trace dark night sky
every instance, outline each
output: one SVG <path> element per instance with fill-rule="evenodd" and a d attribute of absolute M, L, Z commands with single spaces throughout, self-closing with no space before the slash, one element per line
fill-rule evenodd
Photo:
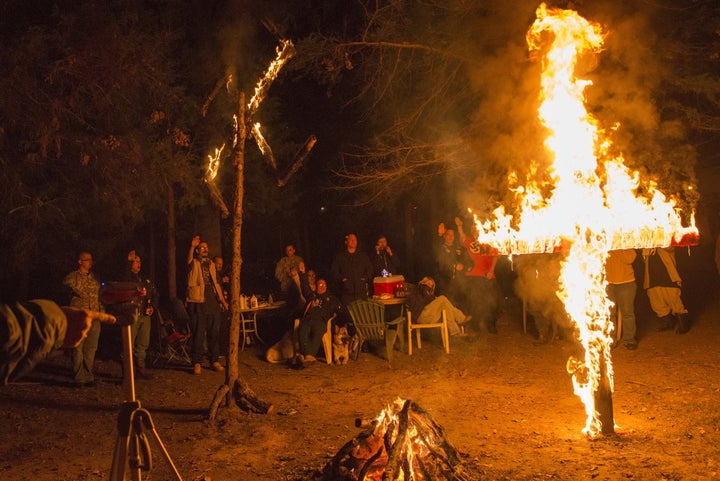
<path fill-rule="evenodd" d="M 409 30 L 408 42 L 421 42 L 444 27 L 453 34 L 437 37 L 475 61 L 464 69 L 464 88 L 454 101 L 464 108 L 462 116 L 449 114 L 440 105 L 419 121 L 416 131 L 440 143 L 458 131 L 464 147 L 444 158 L 448 165 L 421 193 L 372 206 L 350 207 L 357 194 L 330 190 L 343 154 L 369 146 L 392 115 L 391 107 L 412 108 L 386 100 L 372 105 L 376 91 L 356 102 L 348 102 L 358 94 L 358 80 L 371 74 L 362 60 L 371 57 L 367 51 L 351 58 L 354 69 L 345 71 L 339 84 L 319 84 L 316 78 L 290 68 L 277 80 L 258 115 L 279 158 L 285 163 L 310 133 L 317 135 L 318 143 L 289 188 L 273 193 L 250 184 L 244 243 L 247 270 L 250 283 L 263 284 L 285 241 L 296 241 L 318 265 L 329 265 L 330 254 L 341 248 L 343 234 L 356 230 L 367 247 L 379 232 L 386 233 L 408 261 L 408 271 L 418 276 L 427 266 L 425 253 L 439 219 L 447 222 L 466 207 L 484 203 L 503 182 L 508 170 L 536 158 L 534 111 L 537 65 L 529 62 L 524 34 L 533 20 L 537 1 L 483 2 L 464 18 L 423 17 L 420 7 L 406 12 L 405 24 L 425 26 Z M 646 168 L 668 183 L 669 188 L 681 190 L 691 170 L 697 174 L 701 194 L 697 220 L 704 232 L 700 259 L 689 262 L 702 269 L 718 228 L 717 215 L 720 199 L 716 187 L 720 162 L 716 132 L 677 122 L 678 100 L 713 111 L 697 99 L 670 95 L 668 68 L 679 58 L 697 51 L 673 51 L 673 45 L 710 45 L 719 41 L 708 25 L 719 24 L 715 2 L 696 1 L 690 6 L 646 2 L 580 1 L 570 5 L 589 18 L 608 26 L 610 34 L 593 76 L 595 86 L 588 96 L 593 112 L 609 124 L 618 121 L 624 126 L 617 142 L 634 168 Z M 260 21 L 269 19 L 302 46 L 304 35 L 319 29 L 322 33 L 357 38 L 364 20 L 358 3 L 329 1 L 283 2 L 190 1 L 184 3 L 149 1 L 133 4 L 149 15 L 184 10 L 183 43 L 189 55 L 178 54 L 177 67 L 186 71 L 185 86 L 200 102 L 226 64 L 234 67 L 247 85 L 252 85 L 273 54 L 277 42 Z M 0 33 L 8 44 L 34 27 L 55 25 L 59 13 L 76 9 L 76 1 L 12 1 L 0 5 Z M 418 73 L 397 83 L 409 97 L 437 79 L 431 71 Z M 283 215 L 254 209 L 252 202 L 272 202 L 282 206 L 282 199 L 294 199 Z M 186 239 L 194 227 L 181 218 L 178 254 L 183 257 Z M 477 162 L 477 173 L 467 169 L 459 179 L 453 172 L 454 164 L 465 166 L 469 162 Z M 155 265 L 162 271 L 163 241 L 159 233 Z M 691 30 L 694 15 L 702 15 L 706 30 Z M 134 233 L 144 241 L 154 226 L 143 225 Z M 717 72 L 717 57 L 702 65 L 708 73 Z M 250 142 L 247 148 L 249 162 L 261 162 Z M 414 224 L 415 238 L 406 238 L 406 218 Z M 679 39 L 675 44 L 667 42 L 668 36 Z M 211 48 L 219 38 L 222 48 Z M 3 146 L 9 145 L 3 129 Z M 439 158 L 448 153 L 437 148 Z M 408 205 L 408 218 L 401 210 Z"/>

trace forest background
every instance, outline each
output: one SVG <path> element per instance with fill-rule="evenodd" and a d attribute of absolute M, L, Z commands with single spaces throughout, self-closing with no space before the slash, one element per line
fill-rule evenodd
<path fill-rule="evenodd" d="M 347 232 L 357 232 L 366 250 L 381 232 L 400 255 L 407 278 L 414 280 L 431 270 L 428 254 L 437 223 L 465 213 L 468 206 L 485 215 L 498 205 L 514 206 L 506 185 L 508 172 L 544 171 L 543 132 L 535 119 L 540 64 L 528 53 L 524 38 L 538 5 L 533 2 L 434 0 L 372 2 L 213 0 L 174 1 L 10 0 L 0 5 L 0 69 L 0 241 L 5 250 L 0 270 L 1 298 L 51 297 L 64 302 L 60 281 L 76 264 L 78 250 L 93 252 L 99 277 L 109 281 L 121 273 L 127 251 L 136 248 L 144 259 L 144 269 L 166 295 L 182 295 L 183 265 L 191 237 L 198 232 L 229 262 L 231 219 L 222 217 L 203 180 L 209 154 L 231 141 L 239 91 L 250 96 L 283 38 L 293 40 L 298 53 L 283 69 L 252 119 L 261 122 L 278 164 L 273 169 L 250 139 L 245 147 L 241 292 L 269 292 L 275 288 L 271 272 L 286 243 L 295 242 L 301 255 L 323 275 Z M 712 259 L 720 205 L 720 83 L 720 6 L 712 0 L 668 1 L 653 2 L 555 2 L 550 6 L 574 9 L 607 28 L 606 47 L 584 74 L 595 83 L 588 91 L 588 105 L 605 129 L 617 127 L 613 140 L 629 166 L 678 197 L 685 214 L 696 208 L 702 244 L 680 260 L 685 267 L 715 275 Z M 225 203 L 231 204 L 237 188 L 228 148 L 216 181 Z M 311 134 L 319 140 L 300 168 L 279 188 L 278 180 L 290 172 L 293 159 Z"/>

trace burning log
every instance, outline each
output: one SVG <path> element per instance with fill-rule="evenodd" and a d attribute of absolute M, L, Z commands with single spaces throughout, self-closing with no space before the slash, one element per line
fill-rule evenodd
<path fill-rule="evenodd" d="M 397 481 L 461 480 L 470 479 L 464 471 L 457 451 L 448 441 L 442 427 L 436 423 L 427 412 L 411 401 L 398 399 L 395 403 L 387 408 L 373 421 L 356 420 L 356 426 L 365 428 L 357 436 L 344 445 L 326 466 L 323 471 L 323 481 Z"/>
<path fill-rule="evenodd" d="M 265 159 L 274 171 L 278 170 L 277 169 L 277 164 L 272 150 L 260 130 L 260 123 L 255 123 L 252 128 L 252 134 L 255 139 L 256 143 L 262 154 Z"/>
<path fill-rule="evenodd" d="M 281 40 L 282 48 L 276 48 L 276 59 L 271 62 L 264 76 L 258 82 L 253 96 L 247 106 L 246 114 L 248 119 L 252 118 L 255 112 L 264 98 L 271 85 L 277 76 L 283 65 L 291 58 L 295 55 L 296 51 L 293 43 L 289 40 Z"/>

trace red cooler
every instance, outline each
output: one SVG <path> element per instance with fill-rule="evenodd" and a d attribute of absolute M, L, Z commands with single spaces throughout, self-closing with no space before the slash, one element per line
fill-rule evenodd
<path fill-rule="evenodd" d="M 373 281 L 373 288 L 374 296 L 379 297 L 381 296 L 386 297 L 393 297 L 398 287 L 404 288 L 405 281 L 403 275 L 392 275 L 394 276 L 382 277 L 375 277 Z"/>

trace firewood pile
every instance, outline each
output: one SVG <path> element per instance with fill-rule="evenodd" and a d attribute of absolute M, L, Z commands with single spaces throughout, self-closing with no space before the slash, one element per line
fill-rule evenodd
<path fill-rule="evenodd" d="M 344 445 L 326 466 L 323 471 L 322 481 L 432 481 L 436 480 L 463 481 L 472 479 L 463 472 L 458 452 L 448 441 L 442 427 L 433 421 L 429 414 L 416 404 L 409 400 L 398 399 L 395 403 L 387 408 L 375 419 L 370 421 L 356 420 L 356 426 L 364 428 L 357 436 Z"/>

